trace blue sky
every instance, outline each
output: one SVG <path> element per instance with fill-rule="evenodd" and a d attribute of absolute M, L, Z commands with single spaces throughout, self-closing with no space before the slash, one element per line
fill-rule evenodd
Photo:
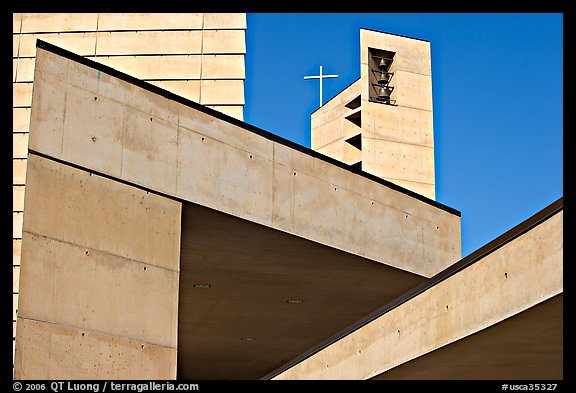
<path fill-rule="evenodd" d="M 321 65 L 325 74 L 339 74 L 338 78 L 323 80 L 323 103 L 360 77 L 359 30 L 365 28 L 431 41 L 435 146 L 436 200 L 462 212 L 462 257 L 467 255 L 534 214 L 563 195 L 563 15 L 550 13 L 464 14 L 427 14 L 281 13 L 247 13 L 247 41 L 244 121 L 310 148 L 310 114 L 319 107 L 319 85 L 317 80 L 304 80 L 304 76 L 317 75 Z"/>

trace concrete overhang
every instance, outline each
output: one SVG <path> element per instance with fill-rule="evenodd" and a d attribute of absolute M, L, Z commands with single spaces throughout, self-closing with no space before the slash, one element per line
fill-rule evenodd
<path fill-rule="evenodd" d="M 183 204 L 178 323 L 178 377 L 184 379 L 258 379 L 375 310 L 424 281 L 424 277 L 366 259 L 311 241 L 194 204 Z"/>
<path fill-rule="evenodd" d="M 563 380 L 563 197 L 536 214 L 448 268 L 303 354 L 268 375 L 263 379 L 363 379 L 388 380 Z"/>
<path fill-rule="evenodd" d="M 284 139 L 55 46 L 38 41 L 30 130 L 29 155 L 51 162 L 57 167 L 68 168 L 98 177 L 181 204 L 180 249 L 177 328 L 178 377 L 186 379 L 258 379 L 438 273 L 460 258 L 460 212 L 389 182 L 360 171 Z M 37 227 L 34 236 L 53 236 Z M 163 241 L 148 233 L 150 241 Z M 82 305 L 89 312 L 91 304 Z"/>

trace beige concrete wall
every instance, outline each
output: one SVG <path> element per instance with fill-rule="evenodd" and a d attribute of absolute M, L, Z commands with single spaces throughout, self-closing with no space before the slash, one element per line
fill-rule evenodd
<path fill-rule="evenodd" d="M 362 159 L 361 151 L 345 141 L 347 139 L 362 132 L 362 128 L 345 117 L 355 110 L 345 106 L 359 95 L 360 80 L 357 80 L 336 96 L 325 104 L 317 111 L 312 114 L 311 119 L 311 148 L 347 164 L 352 164 Z"/>
<path fill-rule="evenodd" d="M 348 164 L 362 160 L 362 170 L 380 177 L 435 200 L 434 147 L 430 42 L 368 30 L 360 29 L 360 79 L 340 93 L 312 114 L 312 148 Z M 390 85 L 395 87 L 391 98 L 396 102 L 395 106 L 378 103 L 370 101 L 370 95 L 374 95 L 370 88 L 368 56 L 369 48 L 382 49 L 396 53 L 390 71 L 394 73 Z M 361 128 L 344 119 L 352 110 L 344 106 L 356 96 L 361 96 L 361 105 L 359 109 L 361 120 Z M 349 135 L 362 134 L 362 148 L 360 154 L 349 154 L 350 145 L 344 141 Z"/>
<path fill-rule="evenodd" d="M 367 379 L 385 372 L 397 366 L 487 328 L 556 296 L 563 293 L 563 210 L 478 261 L 346 336 L 280 374 L 274 379 Z"/>
<path fill-rule="evenodd" d="M 26 214 L 23 230 L 16 337 L 15 379 L 128 379 L 133 378 L 172 379 L 176 377 L 178 284 L 179 276 L 181 204 L 173 200 L 32 154 L 28 159 Z"/>
<path fill-rule="evenodd" d="M 13 13 L 13 245 L 13 264 L 15 271 L 20 265 L 21 232 L 30 113 L 36 53 L 36 40 L 41 39 L 124 72 L 238 119 L 243 119 L 245 66 L 244 68 L 246 14 L 174 13 L 157 14 L 141 13 Z M 17 302 L 18 288 L 14 285 L 13 292 Z"/>
<path fill-rule="evenodd" d="M 42 59 L 38 58 L 34 94 L 34 110 L 31 121 L 30 149 L 84 167 L 148 188 L 303 237 L 421 275 L 431 276 L 460 258 L 460 217 L 445 210 L 249 131 L 239 126 L 140 88 L 91 68 L 43 50 Z"/>
<path fill-rule="evenodd" d="M 23 220 L 23 226 L 14 225 L 14 238 L 20 240 L 21 261 L 16 332 L 15 377 L 24 379 L 113 378 L 175 378 L 177 319 L 181 200 L 189 201 L 427 277 L 460 259 L 460 216 L 334 165 L 245 128 L 250 126 L 216 117 L 201 110 L 157 94 L 120 78 L 38 47 L 28 139 L 29 153 L 20 170 L 21 181 L 26 183 L 23 214 L 15 214 L 14 223 Z"/>
<path fill-rule="evenodd" d="M 430 42 L 368 30 L 360 29 L 360 47 L 362 112 L 365 123 L 363 135 L 363 170 L 386 179 L 434 199 L 435 193 L 433 122 L 431 62 Z M 389 70 L 395 74 L 389 84 L 395 87 L 391 97 L 398 106 L 389 106 L 370 101 L 368 54 L 368 48 L 383 49 L 395 53 L 393 62 Z"/>

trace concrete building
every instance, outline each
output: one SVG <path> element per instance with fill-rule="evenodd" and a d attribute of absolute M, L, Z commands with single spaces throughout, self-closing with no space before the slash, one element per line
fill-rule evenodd
<path fill-rule="evenodd" d="M 31 99 L 24 199 L 14 377 L 18 379 L 553 379 L 562 379 L 563 207 L 562 199 L 462 260 L 460 252 L 460 212 L 433 200 L 434 179 L 426 159 L 410 169 L 393 165 L 395 172 L 369 173 L 339 153 L 328 155 L 296 144 L 188 98 L 45 41 L 38 41 Z M 406 41 L 384 33 L 361 31 L 363 59 L 393 59 L 389 84 L 396 79 L 395 95 L 371 94 L 367 66 L 360 79 L 313 115 L 314 133 L 322 129 L 321 113 L 330 118 L 341 137 L 332 136 L 335 152 L 360 133 L 362 163 L 393 149 L 424 157 L 429 154 L 432 123 L 424 121 L 394 142 L 383 137 L 384 132 L 365 127 L 374 111 L 373 123 L 395 116 L 401 126 L 432 115 L 424 103 L 417 113 L 402 106 L 415 94 L 406 80 L 418 79 L 427 87 L 429 73 L 408 71 Z M 361 123 L 352 136 L 345 128 L 360 114 Z M 371 143 L 379 153 L 362 156 Z M 380 95 L 381 102 L 371 102 L 370 94 Z M 359 107 L 345 106 L 360 97 Z M 424 43 L 424 58 L 429 58 L 429 47 Z"/>
<path fill-rule="evenodd" d="M 245 66 L 244 61 L 246 50 L 245 38 L 246 14 L 190 13 L 168 14 L 132 13 L 13 13 L 13 20 L 13 335 L 15 335 L 18 298 L 24 198 L 30 116 L 36 51 L 36 40 L 40 39 L 127 73 L 133 76 L 238 119 L 243 120 Z"/>
<path fill-rule="evenodd" d="M 427 41 L 369 30 L 360 29 L 360 78 L 354 82 L 312 114 L 311 123 L 312 136 L 311 143 L 313 149 L 332 157 L 361 170 L 375 175 L 430 198 L 435 199 L 434 148 L 431 64 L 430 45 Z"/>

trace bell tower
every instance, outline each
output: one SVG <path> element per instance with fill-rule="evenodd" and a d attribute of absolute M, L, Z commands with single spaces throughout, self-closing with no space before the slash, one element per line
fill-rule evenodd
<path fill-rule="evenodd" d="M 434 144 L 430 42 L 367 29 L 360 29 L 360 78 L 347 87 L 312 114 L 311 124 L 313 149 L 339 160 L 355 168 L 377 176 L 434 200 L 435 197 Z"/>

